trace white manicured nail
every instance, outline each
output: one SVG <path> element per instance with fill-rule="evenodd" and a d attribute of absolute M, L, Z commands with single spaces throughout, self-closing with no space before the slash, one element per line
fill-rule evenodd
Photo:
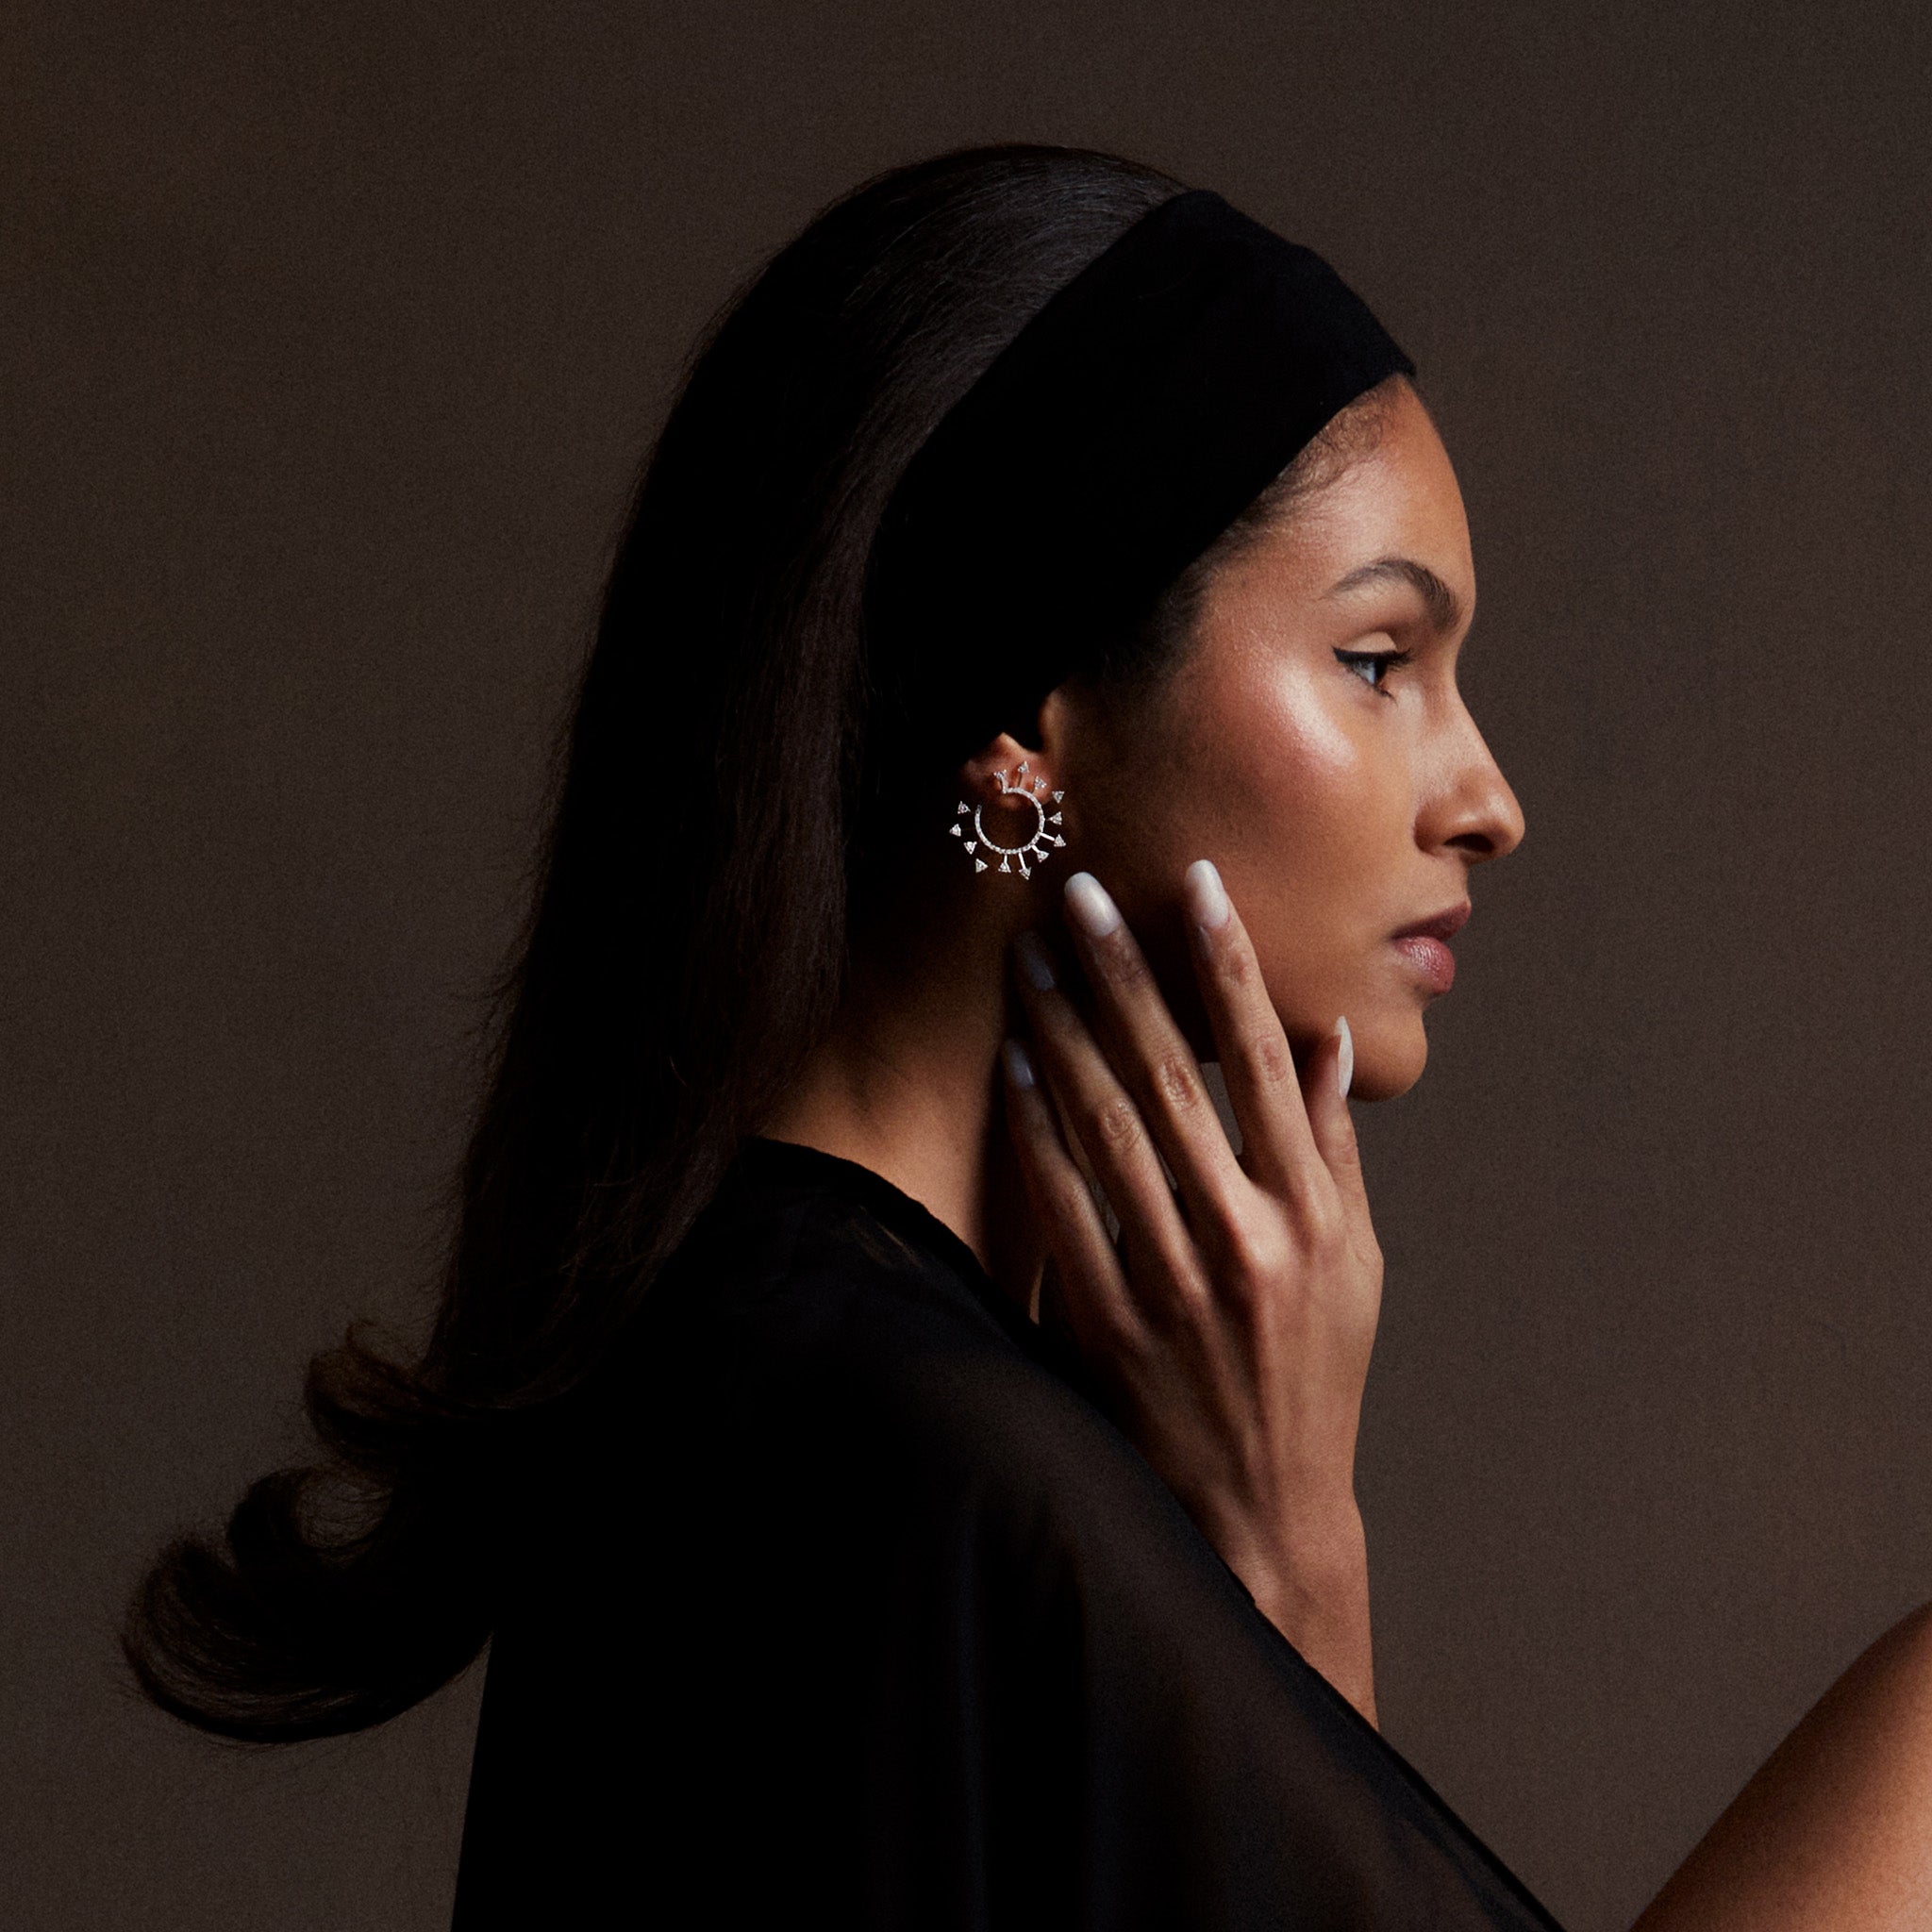
<path fill-rule="evenodd" d="M 1090 938 L 1096 941 L 1107 937 L 1122 924 L 1121 915 L 1111 897 L 1093 874 L 1084 871 L 1074 874 L 1064 888 L 1065 900 L 1075 920 Z"/>
<path fill-rule="evenodd" d="M 1345 1016 L 1338 1018 L 1333 1031 L 1340 1037 L 1341 1046 L 1337 1068 L 1337 1079 L 1341 1096 L 1345 1100 L 1351 1089 L 1354 1064 L 1354 1053 L 1351 1029 Z"/>
<path fill-rule="evenodd" d="M 1024 1044 L 1019 1040 L 1009 1037 L 1003 1041 L 1002 1051 L 1008 1075 L 1016 1086 L 1022 1089 L 1032 1089 L 1036 1084 L 1036 1074 L 1031 1058 Z"/>
<path fill-rule="evenodd" d="M 1191 863 L 1184 875 L 1184 895 L 1191 916 L 1204 928 L 1216 929 L 1226 924 L 1231 908 L 1221 876 L 1212 861 L 1205 858 Z"/>

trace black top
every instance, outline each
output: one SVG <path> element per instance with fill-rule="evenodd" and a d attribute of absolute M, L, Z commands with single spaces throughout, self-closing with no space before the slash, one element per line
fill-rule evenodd
<path fill-rule="evenodd" d="M 719 1194 L 653 1289 L 639 1348 L 542 1500 L 523 1586 L 492 1640 L 457 1896 L 456 1932 L 508 1927 L 830 1924 L 939 1932 L 1032 1927 L 1126 1932 L 1128 1928 L 1552 1928 L 1556 1923 L 1382 1738 L 1269 1624 L 1166 1487 L 957 1236 L 877 1174 L 817 1150 L 762 1139 L 745 1144 Z"/>

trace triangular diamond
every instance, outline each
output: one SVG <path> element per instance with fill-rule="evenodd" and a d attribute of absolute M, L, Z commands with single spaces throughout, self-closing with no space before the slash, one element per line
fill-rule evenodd
<path fill-rule="evenodd" d="M 1029 765 L 1027 760 L 1023 759 L 1018 766 L 1018 771 L 1023 774 L 1028 772 Z"/>
<path fill-rule="evenodd" d="M 1052 842 L 1055 847 L 1063 847 L 1065 843 L 1065 840 L 1057 834 L 1052 837 Z"/>
<path fill-rule="evenodd" d="M 1024 856 L 1019 861 L 1019 869 L 1024 878 L 1031 876 Z"/>
<path fill-rule="evenodd" d="M 987 862 L 983 860 L 975 858 L 975 872 L 984 872 L 987 868 Z"/>
<path fill-rule="evenodd" d="M 1011 869 L 1008 857 L 1003 856 L 999 869 L 1004 873 L 1009 873 Z"/>
<path fill-rule="evenodd" d="M 976 848 L 977 841 L 965 841 L 964 850 L 969 854 L 974 852 Z"/>
<path fill-rule="evenodd" d="M 1063 798 L 1064 794 L 1062 791 L 1055 791 L 1052 794 L 1053 803 L 1059 803 Z"/>
<path fill-rule="evenodd" d="M 1058 812 L 1050 815 L 1046 823 L 1058 824 L 1061 823 L 1063 815 Z"/>
<path fill-rule="evenodd" d="M 970 808 L 966 801 L 960 801 L 957 807 L 958 813 L 962 814 L 966 813 Z"/>
<path fill-rule="evenodd" d="M 953 836 L 962 836 L 962 828 L 960 824 L 957 823 L 949 829 Z"/>

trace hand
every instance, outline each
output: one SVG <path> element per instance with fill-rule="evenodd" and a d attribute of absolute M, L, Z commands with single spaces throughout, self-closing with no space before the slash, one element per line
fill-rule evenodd
<path fill-rule="evenodd" d="M 1243 1146 L 1236 1157 L 1190 1049 L 1113 902 L 1090 874 L 1076 874 L 1066 888 L 1067 922 L 1094 1000 L 1098 1041 L 1058 981 L 1039 935 L 1021 935 L 1016 979 L 1042 1071 L 1016 1040 L 1004 1053 L 1008 1119 L 1030 1201 L 1047 1244 L 1066 1327 L 1112 1402 L 1118 1420 L 1283 1635 L 1374 1723 L 1365 1546 L 1352 1479 L 1360 1401 L 1379 1311 L 1382 1272 L 1340 1070 L 1349 1045 L 1344 1023 L 1317 1047 L 1301 1077 L 1247 936 L 1209 862 L 1190 867 L 1184 893 L 1196 974 Z M 1047 1098 L 1051 1093 L 1121 1228 L 1111 1237 Z"/>

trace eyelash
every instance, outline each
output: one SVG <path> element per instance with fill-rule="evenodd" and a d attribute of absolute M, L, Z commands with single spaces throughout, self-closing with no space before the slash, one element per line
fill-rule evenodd
<path fill-rule="evenodd" d="M 1385 675 L 1383 679 L 1365 678 L 1361 680 L 1379 691 L 1383 690 L 1387 672 L 1410 662 L 1411 652 L 1399 650 L 1383 653 L 1352 652 L 1337 649 L 1335 655 L 1339 661 L 1350 668 L 1363 664 L 1377 666 Z"/>

